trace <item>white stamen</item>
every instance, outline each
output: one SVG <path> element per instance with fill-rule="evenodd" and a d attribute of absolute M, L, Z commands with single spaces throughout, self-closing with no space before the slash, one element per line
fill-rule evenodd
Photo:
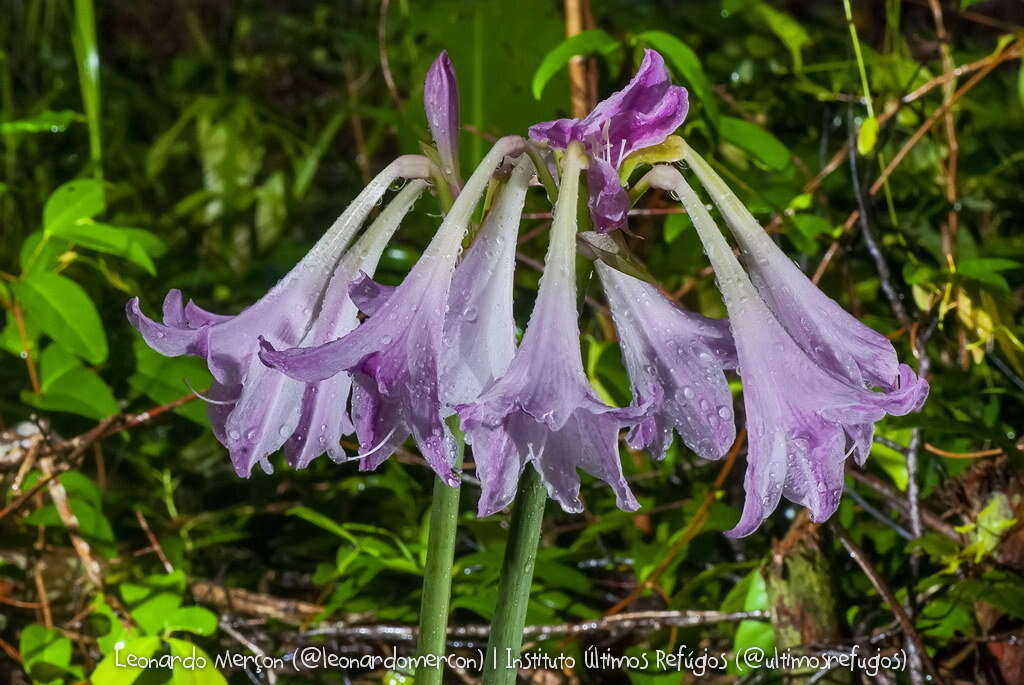
<path fill-rule="evenodd" d="M 195 389 L 189 382 L 187 378 L 183 378 L 182 380 L 191 393 L 197 397 L 208 403 L 216 405 L 233 405 L 237 403 L 237 400 L 231 401 L 227 401 L 215 400 L 204 395 Z"/>

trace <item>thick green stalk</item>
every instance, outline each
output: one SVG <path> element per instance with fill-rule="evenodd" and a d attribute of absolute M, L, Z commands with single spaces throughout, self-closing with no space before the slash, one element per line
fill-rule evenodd
<path fill-rule="evenodd" d="M 524 472 L 514 505 L 511 524 L 498 591 L 498 600 L 489 639 L 483 676 L 483 685 L 515 685 L 518 670 L 513 664 L 521 653 L 523 633 L 547 494 L 535 469 L 527 468 Z"/>
<path fill-rule="evenodd" d="M 419 624 L 417 657 L 432 655 L 443 657 L 445 653 L 450 600 L 450 593 L 460 494 L 460 488 L 452 488 L 435 476 L 428 534 L 427 551 Z M 415 672 L 416 685 L 438 685 L 442 684 L 444 668 L 439 663 L 436 669 L 422 664 Z M 456 420 L 448 420 L 456 439 L 457 448 L 455 469 L 461 468 L 464 454 L 464 439 Z"/>

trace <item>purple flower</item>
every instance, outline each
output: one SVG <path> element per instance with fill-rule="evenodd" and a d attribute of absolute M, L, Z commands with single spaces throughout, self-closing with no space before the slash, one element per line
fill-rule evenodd
<path fill-rule="evenodd" d="M 487 186 L 492 173 L 506 155 L 520 151 L 523 139 L 511 136 L 498 141 L 467 182 L 421 258 L 402 283 L 362 325 L 344 337 L 319 346 L 278 350 L 270 340 L 262 341 L 260 356 L 264 363 L 304 382 L 316 382 L 349 370 L 353 376 L 352 418 L 361 444 L 362 468 L 373 469 L 391 455 L 411 433 L 428 463 L 442 479 L 454 487 L 459 481 L 453 470 L 454 446 L 450 431 L 444 422 L 439 383 L 439 372 L 445 311 L 453 272 L 475 204 Z"/>
<path fill-rule="evenodd" d="M 745 265 L 760 295 L 783 327 L 814 361 L 830 372 L 860 387 L 879 387 L 887 391 L 911 389 L 898 385 L 909 381 L 917 391 L 922 403 L 928 391 L 927 381 L 917 378 L 899 363 L 894 347 L 887 338 L 859 321 L 821 291 L 782 251 L 762 228 L 732 191 L 704 160 L 687 147 L 687 159 L 726 220 L 743 251 Z"/>
<path fill-rule="evenodd" d="M 529 460 L 537 469 L 549 493 L 567 511 L 580 512 L 578 467 L 607 482 L 614 489 L 619 507 L 632 511 L 639 507 L 624 478 L 618 452 L 618 432 L 623 427 L 633 425 L 644 416 L 647 407 L 613 408 L 598 400 L 583 370 L 577 319 L 575 277 L 576 204 L 583 153 L 577 145 L 569 149 L 558 200 L 556 204 L 550 242 L 536 303 L 522 343 L 506 373 L 473 402 L 456 406 L 473 453 L 482 488 L 478 511 L 482 517 L 506 507 L 515 496 L 520 475 Z"/>
<path fill-rule="evenodd" d="M 563 119 L 537 124 L 529 128 L 530 137 L 545 142 L 553 148 L 565 149 L 571 141 L 581 141 L 590 156 L 587 180 L 590 195 L 588 203 L 593 221 L 599 231 L 608 232 L 625 225 L 629 202 L 618 175 L 618 170 L 624 158 L 634 151 L 661 143 L 682 124 L 688 109 L 687 89 L 672 84 L 662 56 L 652 50 L 646 50 L 642 63 L 637 73 L 627 86 L 600 103 L 588 116 L 581 120 Z"/>
<path fill-rule="evenodd" d="M 507 369 L 515 353 L 515 324 L 513 316 L 513 282 L 517 233 L 529 183 L 533 176 L 533 166 L 528 156 L 522 156 L 516 164 L 510 177 L 487 216 L 471 247 L 455 270 L 449 294 L 443 332 L 444 347 L 441 362 L 441 393 L 444 404 L 448 406 L 470 402 Z M 364 275 L 352 283 L 349 294 L 361 311 L 372 317 L 395 291 L 395 287 L 379 284 Z"/>
<path fill-rule="evenodd" d="M 446 51 L 442 51 L 432 64 L 426 75 L 424 90 L 424 106 L 429 128 L 438 151 L 442 173 L 457 194 L 462 185 L 459 175 L 458 143 L 459 129 L 459 97 L 457 80 L 453 65 Z"/>
<path fill-rule="evenodd" d="M 642 401 L 644 390 L 655 386 L 661 389 L 661 399 L 654 404 L 650 415 L 635 427 L 628 436 L 628 443 L 636 449 L 648 449 L 656 459 L 662 458 L 671 442 L 673 427 L 692 451 L 705 458 L 716 459 L 724 456 L 734 441 L 736 433 L 732 410 L 732 398 L 723 370 L 736 367 L 736 352 L 727 321 L 711 319 L 682 310 L 650 284 L 597 261 L 595 266 L 604 288 L 619 335 L 624 360 L 630 379 L 635 401 Z"/>
<path fill-rule="evenodd" d="M 335 385 L 324 386 L 307 393 L 302 384 L 292 383 L 279 373 L 269 372 L 256 357 L 259 336 L 267 337 L 282 345 L 295 345 L 308 336 L 322 335 L 345 318 L 319 317 L 335 309 L 339 302 L 324 296 L 339 289 L 328 287 L 346 247 L 380 197 L 397 178 L 429 175 L 430 164 L 425 158 L 407 156 L 397 160 L 376 176 L 300 262 L 260 300 L 237 315 L 227 316 L 206 312 L 191 302 L 183 305 L 180 291 L 170 290 L 164 302 L 164 323 L 157 323 L 142 314 L 137 297 L 127 304 L 127 318 L 153 349 L 169 357 L 189 354 L 204 357 L 216 382 L 210 392 L 210 416 L 216 437 L 228 448 L 237 473 L 246 478 L 257 461 L 268 473 L 271 469 L 267 456 L 291 438 L 288 456 L 295 466 L 309 461 L 308 448 L 300 448 L 294 435 L 315 433 L 306 422 L 320 420 L 324 428 L 324 449 L 330 448 L 334 457 L 340 456 L 340 448 L 330 444 L 326 436 L 339 436 L 347 426 L 347 418 L 338 418 L 342 412 L 320 409 L 317 404 L 339 402 L 343 407 L 345 398 L 337 398 Z M 380 231 L 392 231 L 424 186 L 416 182 L 393 204 L 388 222 L 379 221 Z M 369 262 L 356 262 L 353 267 L 373 269 Z M 338 422 L 325 420 L 328 414 Z"/>
<path fill-rule="evenodd" d="M 837 509 L 843 488 L 843 470 L 846 457 L 854 451 L 860 464 L 869 453 L 874 424 L 886 414 L 902 415 L 919 409 L 925 397 L 910 368 L 902 365 L 893 390 L 876 393 L 839 375 L 807 354 L 763 301 L 699 198 L 674 168 L 658 167 L 650 176 L 652 185 L 676 192 L 689 213 L 712 263 L 728 310 L 744 388 L 744 400 L 749 439 L 745 480 L 746 499 L 740 522 L 729 534 L 734 537 L 749 535 L 777 506 L 781 496 L 810 509 L 812 521 L 824 521 Z"/>

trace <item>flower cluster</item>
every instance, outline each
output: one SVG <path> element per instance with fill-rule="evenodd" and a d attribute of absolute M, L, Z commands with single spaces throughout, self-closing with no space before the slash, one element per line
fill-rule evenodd
<path fill-rule="evenodd" d="M 514 499 L 524 468 L 535 468 L 552 497 L 568 512 L 581 512 L 579 469 L 607 483 L 624 511 L 640 506 L 623 474 L 618 448 L 622 430 L 629 445 L 663 458 L 676 432 L 688 448 L 705 459 L 721 459 L 736 442 L 736 418 L 727 372 L 740 375 L 749 441 L 743 514 L 732 535 L 748 535 L 774 510 L 782 496 L 807 507 L 815 520 L 825 520 L 839 506 L 846 456 L 867 459 L 876 420 L 920 409 L 928 384 L 899 362 L 891 344 L 828 298 L 786 257 L 710 167 L 683 143 L 687 160 L 740 243 L 747 269 L 739 263 L 702 202 L 675 168 L 658 165 L 647 176 L 650 185 L 674 192 L 689 212 L 717 276 L 730 319 L 717 321 L 684 310 L 655 286 L 598 257 L 594 266 L 615 323 L 633 395 L 629 407 L 610 407 L 594 391 L 582 366 L 576 285 L 578 202 L 586 191 L 592 221 L 600 233 L 624 226 L 630 201 L 618 171 L 629 154 L 664 142 L 682 124 L 687 112 L 687 90 L 672 84 L 660 54 L 647 50 L 635 78 L 581 120 L 562 119 L 530 127 L 530 137 L 559 177 L 547 254 L 532 315 L 518 344 L 512 307 L 518 229 L 535 168 L 522 137 L 500 138 L 465 181 L 459 170 L 457 81 L 450 59 L 443 52 L 428 72 L 423 99 L 435 147 L 430 156 L 401 156 L 372 181 L 296 267 L 256 303 L 232 317 L 207 312 L 172 290 L 164 301 L 162 324 L 145 317 L 136 298 L 128 303 L 128 319 L 161 354 L 204 357 L 215 380 L 206 398 L 215 435 L 227 448 L 238 475 L 248 476 L 256 463 L 270 471 L 269 456 L 282 447 L 290 465 L 301 469 L 324 452 L 337 462 L 355 458 L 363 469 L 375 469 L 411 437 L 431 468 L 451 487 L 459 484 L 453 428 L 457 423 L 471 448 L 482 490 L 478 510 L 482 517 L 503 509 Z M 432 177 L 451 201 L 434 237 L 402 283 L 391 287 L 373 281 L 373 272 L 386 245 L 428 184 Z M 359 228 L 396 179 L 410 179 L 358 238 Z M 498 187 L 478 228 L 473 221 L 481 197 Z M 359 453 L 347 457 L 340 439 L 355 433 Z"/>

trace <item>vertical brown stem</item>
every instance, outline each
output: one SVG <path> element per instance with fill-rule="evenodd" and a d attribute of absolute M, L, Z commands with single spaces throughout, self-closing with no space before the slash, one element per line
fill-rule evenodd
<path fill-rule="evenodd" d="M 581 56 L 575 56 L 570 59 L 569 66 L 570 95 L 573 118 L 583 118 L 590 110 L 590 87 L 588 75 L 588 59 Z M 589 0 L 564 0 L 565 13 L 566 37 L 571 37 L 582 32 L 585 26 L 586 15 L 589 14 Z"/>

